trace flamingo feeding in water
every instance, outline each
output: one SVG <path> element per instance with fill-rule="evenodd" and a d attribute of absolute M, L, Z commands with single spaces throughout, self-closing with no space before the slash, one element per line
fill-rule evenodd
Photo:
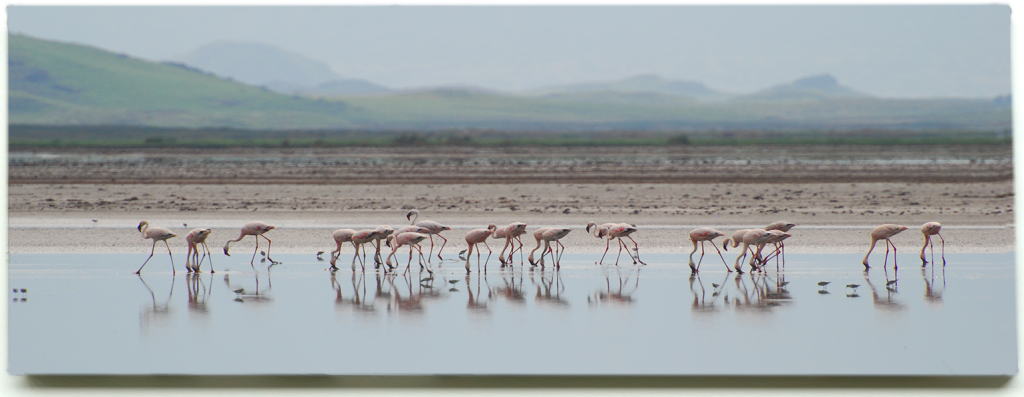
<path fill-rule="evenodd" d="M 764 227 L 764 230 L 768 231 L 777 230 L 783 232 L 787 232 L 797 224 L 791 222 L 785 221 L 776 221 Z M 776 250 L 782 258 L 783 266 L 785 258 L 784 255 L 785 244 L 783 240 L 792 235 L 788 235 L 780 239 L 776 244 Z"/>
<path fill-rule="evenodd" d="M 373 230 L 379 232 L 374 238 L 375 255 L 374 258 L 376 267 L 383 263 L 380 254 L 381 239 L 387 243 L 387 236 L 391 235 L 396 231 L 388 225 L 382 225 Z"/>
<path fill-rule="evenodd" d="M 502 249 L 499 258 L 502 267 L 506 266 L 506 261 L 504 258 L 504 251 L 511 245 L 513 250 L 509 253 L 508 262 L 512 262 L 512 256 L 517 249 L 515 246 L 515 241 L 526 231 L 527 224 L 522 222 L 513 222 L 508 225 L 498 228 L 492 232 L 491 237 L 497 239 L 501 238 L 505 239 L 505 244 Z M 520 240 L 520 245 L 518 249 L 522 249 L 522 244 Z"/>
<path fill-rule="evenodd" d="M 274 226 L 261 222 L 249 222 L 242 226 L 239 238 L 232 240 L 228 240 L 223 248 L 225 255 L 229 256 L 229 243 L 241 241 L 246 236 L 251 235 L 255 236 L 256 242 L 256 246 L 250 264 L 255 271 L 255 269 L 253 264 L 256 252 L 258 251 L 259 243 L 259 237 L 262 237 L 267 240 L 267 258 L 274 262 L 270 257 L 270 252 L 271 240 L 263 234 L 275 228 Z"/>
<path fill-rule="evenodd" d="M 743 235 L 742 240 L 743 245 L 742 250 L 742 254 L 737 257 L 734 267 L 737 272 L 742 273 L 740 261 L 741 259 L 746 257 L 749 248 L 751 256 L 750 265 L 753 272 L 757 267 L 754 263 L 760 254 L 760 250 L 759 249 L 754 253 L 755 247 L 759 247 L 766 241 L 771 238 L 771 234 L 762 229 L 750 229 Z"/>
<path fill-rule="evenodd" d="M 716 249 L 723 261 L 723 264 L 729 272 L 733 271 L 728 266 L 720 251 L 712 240 L 718 237 L 724 236 L 724 233 L 712 228 L 697 228 L 689 231 L 689 237 L 693 245 L 693 250 L 690 254 L 689 265 L 691 267 L 692 273 L 697 273 L 704 254 L 704 242 L 706 241 L 711 242 L 712 247 Z M 695 266 L 691 256 L 697 251 L 697 242 L 700 241 L 701 251 L 701 256 L 696 265 Z"/>
<path fill-rule="evenodd" d="M 211 274 L 215 272 L 212 266 L 212 256 L 206 243 L 207 237 L 211 234 L 212 230 L 203 228 L 197 228 L 190 231 L 185 237 L 188 246 L 188 250 L 186 262 L 186 267 L 189 272 L 199 272 L 202 260 L 199 256 L 198 245 L 202 245 L 204 249 L 203 256 L 204 260 L 208 255 L 210 259 Z M 194 257 L 196 259 L 194 267 L 189 266 L 189 260 Z"/>
<path fill-rule="evenodd" d="M 558 241 L 572 231 L 568 228 L 539 228 L 532 233 L 537 242 L 537 246 L 530 253 L 528 259 L 532 266 L 539 264 L 544 267 L 544 257 L 550 249 L 555 268 L 558 269 L 561 255 L 559 252 L 564 251 L 564 246 Z M 543 248 L 541 256 L 536 263 L 533 258 L 534 252 L 541 247 L 543 241 Z M 555 242 L 559 246 L 563 248 L 557 252 L 549 248 L 551 242 Z"/>
<path fill-rule="evenodd" d="M 610 246 L 610 240 L 614 238 L 619 242 L 619 252 L 615 263 L 616 267 L 621 254 L 622 249 L 625 244 L 621 239 L 625 237 L 634 242 L 635 248 L 637 254 L 635 258 L 629 251 L 628 246 L 626 249 L 634 264 L 638 263 L 645 264 L 639 258 L 638 250 L 636 242 L 629 235 L 637 230 L 635 226 L 630 224 L 622 223 L 617 224 L 613 223 L 607 223 L 599 226 L 594 222 L 588 222 L 586 230 L 591 233 L 596 237 L 606 239 L 606 249 L 598 263 L 603 263 L 603 260 Z M 593 228 L 593 232 L 589 231 Z"/>
<path fill-rule="evenodd" d="M 940 234 L 941 224 L 938 222 L 928 222 L 922 225 L 921 230 L 924 236 L 925 242 L 920 254 L 920 258 L 922 261 L 922 266 L 925 266 L 928 262 L 925 258 L 924 250 L 930 245 L 932 246 L 931 251 L 933 258 L 934 250 L 931 240 L 931 235 L 939 236 L 941 243 L 941 255 L 944 267 L 945 266 L 944 251 L 944 239 Z"/>
<path fill-rule="evenodd" d="M 436 235 L 443 240 L 442 246 L 439 250 L 438 255 L 439 260 L 443 260 L 440 254 L 448 240 L 439 234 L 446 230 L 451 230 L 451 228 L 436 222 L 428 220 L 416 222 L 419 216 L 419 211 L 414 209 L 408 212 L 406 216 L 409 221 L 410 219 L 410 225 L 415 225 L 428 229 L 426 234 L 430 236 L 431 246 L 430 252 L 428 255 L 428 261 L 433 254 L 432 253 L 434 245 L 433 236 Z"/>
<path fill-rule="evenodd" d="M 892 246 L 894 257 L 894 268 L 897 268 L 895 254 L 896 256 L 896 246 L 891 242 L 890 238 L 907 229 L 906 226 L 891 224 L 884 224 L 873 229 L 870 233 L 871 243 L 869 249 L 862 262 L 865 268 L 870 268 L 868 261 L 869 256 L 875 246 L 877 241 L 883 239 L 886 241 L 886 256 L 882 266 L 885 267 L 887 260 L 889 250 L 889 246 Z"/>
<path fill-rule="evenodd" d="M 735 248 L 739 246 L 742 242 L 743 236 L 748 232 L 755 229 L 741 229 L 734 232 L 732 236 L 728 237 L 723 240 L 723 248 L 727 251 L 729 247 Z"/>
<path fill-rule="evenodd" d="M 361 270 L 365 271 L 365 259 L 366 255 L 365 244 L 376 240 L 376 236 L 380 233 L 375 229 L 362 229 L 353 234 L 350 240 L 355 249 L 355 256 L 360 259 Z M 359 252 L 362 247 L 363 256 L 359 258 Z M 352 268 L 355 269 L 353 260 Z M 340 256 L 340 249 L 339 254 Z"/>
<path fill-rule="evenodd" d="M 139 274 L 144 267 L 153 256 L 155 249 L 155 245 L 157 241 L 163 241 L 167 247 L 171 261 L 172 269 L 172 274 L 174 274 L 173 256 L 167 240 L 177 236 L 168 229 L 161 227 L 149 227 L 148 221 L 142 220 L 137 228 L 142 234 L 143 239 L 152 239 L 153 243 L 151 249 L 151 254 L 139 269 L 134 273 Z"/>
<path fill-rule="evenodd" d="M 424 267 L 422 250 L 419 243 L 428 238 L 427 234 L 415 232 L 405 232 L 401 233 L 397 233 L 387 237 L 387 241 L 391 244 L 392 251 L 387 257 L 385 262 L 389 268 L 394 268 L 391 262 L 391 257 L 394 256 L 399 248 L 404 245 L 409 245 L 410 251 L 409 261 L 407 264 L 407 272 L 411 266 L 412 251 L 415 247 L 419 254 L 419 263 L 422 270 Z M 427 265 L 426 270 L 432 275 L 432 270 Z"/>
<path fill-rule="evenodd" d="M 491 224 L 485 229 L 473 229 L 466 233 L 465 240 L 469 246 L 466 256 L 466 262 L 465 266 L 467 273 L 470 273 L 470 266 L 469 259 L 472 254 L 475 247 L 479 244 L 483 243 L 489 252 L 488 259 L 492 251 L 487 244 L 486 240 L 490 235 L 496 231 L 496 225 Z M 479 268 L 480 250 L 477 249 L 478 266 Z"/>

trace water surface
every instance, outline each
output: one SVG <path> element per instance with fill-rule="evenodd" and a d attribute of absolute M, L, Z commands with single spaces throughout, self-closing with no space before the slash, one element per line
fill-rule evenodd
<path fill-rule="evenodd" d="M 644 255 L 647 266 L 596 264 L 597 254 L 564 254 L 560 271 L 518 266 L 504 271 L 492 256 L 483 274 L 473 262 L 470 276 L 459 261 L 435 262 L 433 280 L 414 263 L 409 273 L 353 272 L 345 255 L 334 275 L 312 255 L 274 255 L 282 264 L 269 268 L 257 258 L 256 273 L 243 258 L 214 257 L 215 274 L 186 275 L 182 256 L 175 256 L 178 272 L 173 277 L 168 258 L 156 254 L 139 277 L 133 273 L 147 255 L 123 254 L 10 254 L 9 285 L 26 293 L 9 291 L 9 371 L 13 374 L 623 374 L 962 375 L 1008 375 L 1017 373 L 1013 254 L 946 254 L 947 266 L 923 267 L 914 255 L 899 255 L 900 269 L 876 267 L 865 273 L 858 254 L 788 254 L 784 272 L 770 265 L 767 274 L 727 273 L 718 256 L 706 256 L 699 276 L 691 277 L 684 254 Z"/>

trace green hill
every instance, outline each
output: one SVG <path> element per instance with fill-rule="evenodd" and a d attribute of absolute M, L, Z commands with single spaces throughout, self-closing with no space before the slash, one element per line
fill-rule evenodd
<path fill-rule="evenodd" d="M 321 127 L 352 127 L 356 114 L 342 101 L 324 101 L 280 95 L 258 88 L 222 79 L 179 65 L 155 63 L 80 45 L 41 40 L 11 33 L 9 37 L 9 119 L 12 124 L 116 124 L 166 126 L 211 126 L 269 128 Z"/>
<path fill-rule="evenodd" d="M 284 95 L 210 75 L 186 65 L 150 62 L 90 47 L 13 35 L 9 35 L 9 122 L 13 125 L 31 126 L 78 125 L 93 126 L 114 125 L 185 128 L 229 128 L 243 130 L 357 129 L 362 130 L 419 130 L 468 128 L 551 131 L 725 129 L 825 129 L 890 128 L 1002 130 L 1010 129 L 1010 107 L 1007 100 L 890 100 L 863 96 L 836 84 L 832 78 L 803 80 L 766 93 L 783 100 L 701 101 L 677 94 L 685 90 L 699 90 L 703 87 L 642 76 L 596 90 L 571 90 L 545 96 L 522 96 L 467 89 L 443 89 L 375 95 L 317 98 Z"/>

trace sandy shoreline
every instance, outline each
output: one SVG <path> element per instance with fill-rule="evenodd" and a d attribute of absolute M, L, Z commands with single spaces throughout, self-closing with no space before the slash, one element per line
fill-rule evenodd
<path fill-rule="evenodd" d="M 634 235 L 642 252 L 688 252 L 692 248 L 686 236 L 690 226 L 713 226 L 725 232 L 786 219 L 798 224 L 787 247 L 792 253 L 807 252 L 857 253 L 866 251 L 868 230 L 881 223 L 900 223 L 911 228 L 893 239 L 902 252 L 918 252 L 923 241 L 918 226 L 927 221 L 942 221 L 947 252 L 1008 252 L 1014 250 L 1012 181 L 968 184 L 849 183 L 761 184 L 642 184 L 620 185 L 590 184 L 430 185 L 228 185 L 78 184 L 72 185 L 26 184 L 9 186 L 9 248 L 11 253 L 143 253 L 150 243 L 141 239 L 135 227 L 141 219 L 170 228 L 182 236 L 193 227 L 214 227 L 211 248 L 219 250 L 225 240 L 237 237 L 240 224 L 257 219 L 279 227 L 267 236 L 274 240 L 273 253 L 310 253 L 333 248 L 330 232 L 337 228 L 408 224 L 404 217 L 408 208 L 420 208 L 423 217 L 456 227 L 444 234 L 450 241 L 444 252 L 453 256 L 466 247 L 462 237 L 471 228 L 520 221 L 530 224 L 529 230 L 539 226 L 567 226 L 575 229 L 564 242 L 575 252 L 603 250 L 605 244 L 583 231 L 587 221 L 635 223 L 641 230 Z M 181 237 L 171 241 L 176 254 L 185 252 L 185 242 Z M 252 247 L 252 239 L 232 246 L 241 252 Z M 491 242 L 492 248 L 500 249 L 500 242 Z"/>

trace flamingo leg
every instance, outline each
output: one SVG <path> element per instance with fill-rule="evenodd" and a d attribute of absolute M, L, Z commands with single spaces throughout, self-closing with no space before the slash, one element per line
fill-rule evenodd
<path fill-rule="evenodd" d="M 609 249 L 610 245 L 610 237 L 606 239 L 606 249 L 604 252 L 604 253 L 598 263 L 596 263 L 600 265 L 603 264 L 603 260 L 605 257 Z"/>
<path fill-rule="evenodd" d="M 720 256 L 720 257 L 723 261 L 723 265 L 726 267 L 727 271 L 727 272 L 731 272 L 733 270 L 729 269 L 729 268 L 721 252 L 718 248 L 717 245 L 712 242 L 711 244 L 716 250 Z"/>
<path fill-rule="evenodd" d="M 419 255 L 419 263 L 422 269 L 426 268 L 425 269 L 429 272 L 428 273 L 432 275 L 433 274 L 432 270 L 429 265 L 429 261 L 426 262 L 426 266 L 424 266 L 424 257 L 422 253 L 421 247 L 417 244 L 415 246 Z"/>
<path fill-rule="evenodd" d="M 254 266 L 254 262 L 255 256 L 258 250 L 259 244 L 259 240 L 257 235 L 256 240 L 256 247 L 254 248 L 254 252 L 250 263 L 253 269 L 254 270 L 255 270 Z"/>
<path fill-rule="evenodd" d="M 468 250 L 466 254 L 466 260 L 465 267 L 467 274 L 471 273 L 470 264 L 470 258 L 473 252 L 473 251 L 475 244 L 469 244 Z"/>
<path fill-rule="evenodd" d="M 171 262 L 172 270 L 172 275 L 176 274 L 175 272 L 175 268 L 173 262 L 173 256 L 170 248 L 168 242 L 167 244 L 167 240 L 164 240 L 165 244 L 166 248 L 167 247 Z"/>
<path fill-rule="evenodd" d="M 151 253 L 150 255 L 140 268 L 134 273 L 139 275 L 141 271 L 148 262 L 149 258 L 150 260 L 154 254 L 155 250 L 155 246 L 156 240 L 154 240 L 151 249 Z"/>
<path fill-rule="evenodd" d="M 268 238 L 264 236 L 266 235 L 261 234 L 260 236 L 267 240 L 267 259 L 271 261 L 272 263 L 276 262 L 270 257 L 271 253 L 271 240 Z M 258 237 L 257 240 L 258 242 Z"/>
<path fill-rule="evenodd" d="M 647 264 L 640 260 L 640 246 L 637 246 L 637 240 L 633 239 L 633 237 L 628 235 L 626 237 L 630 239 L 630 241 L 633 241 L 633 251 L 637 253 L 637 255 L 633 262 L 634 266 L 638 262 L 645 265 Z M 702 240 L 701 242 L 701 248 L 703 247 Z M 626 251 L 629 252 L 629 248 L 627 248 Z"/>
<path fill-rule="evenodd" d="M 886 242 L 887 240 L 888 244 L 892 246 L 894 259 L 894 270 L 898 269 L 897 260 L 897 250 L 894 244 L 887 237 Z"/>
<path fill-rule="evenodd" d="M 920 258 L 922 262 L 922 267 L 926 266 L 928 262 L 925 257 L 925 251 L 929 246 L 931 242 L 930 236 L 926 234 L 924 234 L 924 244 L 921 249 L 920 256 Z M 932 258 L 933 256 L 933 245 L 932 247 Z"/>
<path fill-rule="evenodd" d="M 191 274 L 192 270 L 190 263 L 191 258 L 192 260 L 193 244 L 189 243 L 187 248 L 186 261 L 185 266 L 186 264 L 186 270 Z"/>
<path fill-rule="evenodd" d="M 870 254 L 875 246 L 877 241 L 876 239 L 872 239 L 869 249 L 862 262 L 866 269 L 870 267 L 868 262 L 868 258 Z"/>
<path fill-rule="evenodd" d="M 937 234 L 940 238 L 941 244 L 941 255 L 943 263 L 943 267 L 945 266 L 946 262 L 944 256 L 944 238 L 941 236 L 942 235 L 937 233 L 936 236 Z"/>
<path fill-rule="evenodd" d="M 209 249 L 208 246 L 205 241 L 202 244 L 205 250 L 204 255 L 208 255 L 211 269 L 211 274 L 215 272 L 212 263 L 212 254 Z"/>
<path fill-rule="evenodd" d="M 697 265 L 698 270 L 701 263 L 702 263 L 702 259 L 705 254 L 704 241 L 701 241 L 700 243 L 701 253 L 701 257 L 700 255 Z"/>
<path fill-rule="evenodd" d="M 615 266 L 618 266 L 618 262 L 621 255 L 622 248 L 624 244 L 621 239 L 622 238 L 617 238 L 618 245 L 619 249 L 615 264 Z M 628 253 L 628 249 L 627 247 L 627 251 Z"/>
<path fill-rule="evenodd" d="M 442 246 L 439 249 L 437 256 L 440 259 L 438 260 L 443 260 L 442 256 L 441 258 L 441 253 L 448 240 L 439 234 L 436 235 L 443 240 Z"/>
<path fill-rule="evenodd" d="M 693 245 L 693 249 L 689 255 L 689 265 L 691 268 L 692 273 L 697 273 L 699 268 L 699 265 L 695 265 L 692 259 L 693 254 L 696 252 L 697 248 L 697 241 L 692 239 L 691 240 L 691 241 Z"/>

